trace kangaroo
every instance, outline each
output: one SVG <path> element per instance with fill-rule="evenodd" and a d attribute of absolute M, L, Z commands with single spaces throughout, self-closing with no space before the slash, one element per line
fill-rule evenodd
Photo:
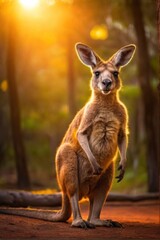
<path fill-rule="evenodd" d="M 46 220 L 56 222 L 61 221 L 66 222 L 73 212 L 73 220 L 71 225 L 74 227 L 87 228 L 94 228 L 95 226 L 118 227 L 123 226 L 119 223 L 111 220 L 101 220 L 100 215 L 102 208 L 112 184 L 114 173 L 114 167 L 117 154 L 119 149 L 120 159 L 118 170 L 120 171 L 117 177 L 119 183 L 123 179 L 126 166 L 126 152 L 128 140 L 128 116 L 126 106 L 119 100 L 119 91 L 121 87 L 121 81 L 119 75 L 120 70 L 130 62 L 135 52 L 136 46 L 132 44 L 125 46 L 117 51 L 109 60 L 104 61 L 89 47 L 81 43 L 76 43 L 76 52 L 81 62 L 90 68 L 92 72 L 91 85 L 92 94 L 90 99 L 82 109 L 77 114 L 71 123 L 56 153 L 56 167 L 57 179 L 62 192 L 62 208 L 59 212 L 39 210 L 35 209 L 31 210 L 27 209 L 12 209 L 6 208 L 0 210 L 1 212 Z M 83 220 L 81 214 L 79 206 L 79 200 L 83 197 L 88 197 L 90 204 L 88 220 Z"/>

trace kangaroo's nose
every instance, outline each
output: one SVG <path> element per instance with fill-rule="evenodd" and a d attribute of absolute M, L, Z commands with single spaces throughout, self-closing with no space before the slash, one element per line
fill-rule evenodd
<path fill-rule="evenodd" d="M 103 81 L 102 79 L 102 84 L 107 88 L 105 89 L 109 89 L 112 83 L 113 82 L 109 79 L 104 79 Z"/>

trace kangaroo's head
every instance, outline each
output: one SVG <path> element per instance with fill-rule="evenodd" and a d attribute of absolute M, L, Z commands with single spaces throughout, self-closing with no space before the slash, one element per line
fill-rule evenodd
<path fill-rule="evenodd" d="M 133 56 L 136 48 L 136 46 L 132 44 L 130 45 L 124 46 L 124 47 L 120 49 L 106 61 L 103 61 L 91 48 L 86 45 L 77 42 L 76 47 L 76 51 L 78 56 L 82 63 L 90 67 L 92 71 L 92 75 L 91 84 L 93 91 L 99 93 L 106 95 L 116 92 L 121 86 L 121 82 L 119 76 L 119 74 L 120 68 L 125 66 L 129 63 Z"/>

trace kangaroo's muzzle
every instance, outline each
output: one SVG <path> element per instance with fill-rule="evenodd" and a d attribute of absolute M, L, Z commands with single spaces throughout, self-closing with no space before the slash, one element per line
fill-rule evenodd
<path fill-rule="evenodd" d="M 112 83 L 111 79 L 103 79 L 101 83 L 100 84 L 100 90 L 101 90 L 103 94 L 109 94 L 111 90 L 111 87 Z"/>

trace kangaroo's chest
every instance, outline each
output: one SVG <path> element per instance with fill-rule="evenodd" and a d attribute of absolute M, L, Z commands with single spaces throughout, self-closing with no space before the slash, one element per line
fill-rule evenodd
<path fill-rule="evenodd" d="M 89 143 L 93 154 L 99 158 L 112 158 L 115 154 L 117 148 L 118 136 L 119 131 L 120 127 L 121 124 L 119 119 L 117 117 L 113 112 L 103 112 L 98 115 L 97 116 L 93 122 L 92 129 L 91 127 L 89 138 Z"/>

